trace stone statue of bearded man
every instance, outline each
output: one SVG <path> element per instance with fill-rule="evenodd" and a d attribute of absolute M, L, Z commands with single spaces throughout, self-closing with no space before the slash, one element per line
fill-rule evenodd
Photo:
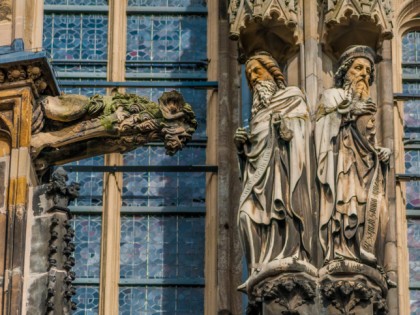
<path fill-rule="evenodd" d="M 388 222 L 386 187 L 387 164 L 390 154 L 390 149 L 378 147 L 376 141 L 375 116 L 377 106 L 370 97 L 370 87 L 374 79 L 374 70 L 375 52 L 368 46 L 352 46 L 344 52 L 339 61 L 340 66 L 335 75 L 336 87 L 323 92 L 318 108 L 315 135 L 317 160 L 318 166 L 317 175 L 320 185 L 320 238 L 325 257 L 325 263 L 339 259 L 358 261 L 374 267 L 378 264 L 383 266 L 383 257 L 384 239 Z"/>
<path fill-rule="evenodd" d="M 305 97 L 298 87 L 286 87 L 285 79 L 276 61 L 267 53 L 259 53 L 248 60 L 246 64 L 246 75 L 253 92 L 253 102 L 249 133 L 243 128 L 238 129 L 234 137 L 238 152 L 242 177 L 243 189 L 240 199 L 238 221 L 241 238 L 250 276 L 271 262 L 288 258 L 292 261 L 302 261 L 309 262 L 311 254 L 312 230 L 313 223 L 309 179 L 309 145 L 310 119 Z"/>

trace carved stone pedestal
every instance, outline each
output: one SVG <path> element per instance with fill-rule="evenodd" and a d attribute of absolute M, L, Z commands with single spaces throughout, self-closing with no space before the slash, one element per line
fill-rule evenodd
<path fill-rule="evenodd" d="M 248 280 L 246 284 L 249 297 L 252 297 L 249 302 L 247 314 L 251 315 L 298 314 L 307 315 L 315 313 L 317 308 L 315 299 L 317 284 L 316 285 L 317 270 L 311 265 L 305 262 L 289 258 L 281 260 L 275 260 L 259 268 Z"/>
<path fill-rule="evenodd" d="M 334 315 L 342 314 L 351 315 L 349 314 L 360 315 L 387 314 L 387 307 L 386 298 L 388 287 L 386 276 L 381 271 L 366 265 L 354 261 L 342 260 L 340 261 L 333 261 L 319 271 L 320 281 L 319 279 L 320 292 L 322 299 L 322 313 Z"/>

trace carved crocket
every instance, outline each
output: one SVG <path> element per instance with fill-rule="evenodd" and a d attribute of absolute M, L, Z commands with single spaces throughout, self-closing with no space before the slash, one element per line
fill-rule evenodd
<path fill-rule="evenodd" d="M 195 115 L 190 105 L 185 102 L 181 94 L 175 91 L 162 93 L 158 104 L 143 97 L 132 94 L 123 94 L 117 93 L 112 96 L 104 96 L 96 95 L 89 98 L 81 95 L 64 95 L 57 97 L 47 97 L 43 99 L 33 113 L 32 134 L 31 145 L 32 149 L 31 153 L 36 165 L 37 170 L 41 172 L 49 166 L 65 163 L 96 155 L 114 152 L 123 152 L 134 149 L 151 141 L 163 141 L 168 155 L 172 155 L 184 147 L 191 138 L 197 126 Z"/>

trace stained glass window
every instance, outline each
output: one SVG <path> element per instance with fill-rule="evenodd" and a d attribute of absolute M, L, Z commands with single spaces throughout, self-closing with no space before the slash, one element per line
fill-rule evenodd
<path fill-rule="evenodd" d="M 204 314 L 204 250 L 206 173 L 163 172 L 123 173 L 120 255 L 120 314 Z M 207 80 L 207 33 L 206 0 L 128 0 L 127 25 L 126 81 L 190 82 L 188 87 L 177 88 L 184 96 L 185 100 L 193 105 L 199 126 L 189 146 L 172 157 L 166 156 L 163 144 L 155 144 L 124 154 L 125 166 L 147 165 L 160 166 L 205 165 L 206 138 L 207 90 L 191 87 L 191 82 Z M 43 41 L 44 48 L 50 55 L 55 72 L 64 92 L 89 96 L 107 93 L 105 88 L 77 86 L 77 82 L 107 81 L 108 47 L 108 27 L 107 0 L 44 0 L 46 6 Z M 75 265 L 77 294 L 73 299 L 79 306 L 75 314 L 98 314 L 99 299 L 100 255 L 102 226 L 107 222 L 102 222 L 103 172 L 71 172 L 70 179 L 81 184 L 80 197 L 71 205 L 73 213 L 72 223 L 75 230 Z M 127 93 L 134 93 L 146 96 L 156 102 L 163 92 L 174 89 L 163 86 L 159 88 L 126 89 Z M 104 165 L 103 156 L 72 163 L 72 165 Z"/>
<path fill-rule="evenodd" d="M 130 172 L 124 174 L 123 201 L 123 206 L 196 206 L 204 206 L 205 202 L 205 174 L 200 172 L 187 174 L 174 172 L 150 172 L 136 173 Z M 205 150 L 201 147 L 188 147 L 171 157 L 165 154 L 165 149 L 160 146 L 151 146 L 147 147 L 139 148 L 124 155 L 124 165 L 201 165 L 205 164 Z"/>
<path fill-rule="evenodd" d="M 121 258 L 120 277 L 130 279 L 168 278 L 193 279 L 204 279 L 204 233 L 205 225 L 203 216 L 179 215 L 123 215 L 121 222 Z"/>
<path fill-rule="evenodd" d="M 129 6 L 150 6 L 171 7 L 180 7 L 184 8 L 195 7 L 205 7 L 206 5 L 206 1 L 204 0 L 129 0 L 128 3 Z"/>
<path fill-rule="evenodd" d="M 409 253 L 410 275 L 410 280 L 420 282 L 420 220 L 416 220 L 410 219 L 408 222 L 407 232 L 408 234 Z"/>
<path fill-rule="evenodd" d="M 120 289 L 119 300 L 119 315 L 125 315 L 142 314 L 146 315 L 157 314 L 186 315 L 191 314 L 204 314 L 203 288 L 197 287 L 182 287 L 178 286 L 166 287 L 146 286 L 144 287 L 123 287 Z"/>
<path fill-rule="evenodd" d="M 44 33 L 43 46 L 46 51 L 49 52 L 53 61 L 57 59 L 62 60 L 107 60 L 107 37 L 108 19 L 106 15 L 84 14 L 53 14 L 55 13 L 44 16 Z"/>
<path fill-rule="evenodd" d="M 47 5 L 90 5 L 88 6 L 97 5 L 107 5 L 108 0 L 44 0 L 44 4 Z"/>
<path fill-rule="evenodd" d="M 100 215 L 86 215 L 78 214 L 73 216 L 72 222 L 75 233 L 74 241 L 75 245 L 75 250 L 74 255 L 76 264 L 73 269 L 78 279 L 95 278 L 99 278 L 100 262 L 100 244 L 102 223 Z"/>
<path fill-rule="evenodd" d="M 79 14 L 59 13 L 45 13 L 44 20 L 43 47 L 49 54 L 59 82 L 71 80 L 75 81 L 94 80 L 106 80 L 107 63 L 108 21 L 107 15 L 103 14 L 94 14 L 88 12 Z M 97 93 L 103 93 L 104 89 L 75 88 L 64 88 L 63 91 L 69 94 L 81 94 L 90 96 Z M 101 0 L 82 1 L 68 0 L 49 2 L 61 2 L 59 3 L 47 3 L 52 4 L 72 5 L 81 2 L 93 5 L 98 4 L 103 4 Z"/>
<path fill-rule="evenodd" d="M 68 175 L 70 181 L 78 182 L 80 185 L 80 190 L 79 197 L 70 205 L 75 206 L 102 206 L 103 190 L 103 174 L 98 172 L 70 172 Z M 79 161 L 68 164 L 69 166 L 74 165 L 95 165 L 100 166 L 104 164 L 104 159 L 102 155 L 95 157 Z"/>
<path fill-rule="evenodd" d="M 99 288 L 96 286 L 76 286 L 76 294 L 73 298 L 73 300 L 77 305 L 77 310 L 73 312 L 73 315 L 97 315 L 99 312 Z"/>
<path fill-rule="evenodd" d="M 192 105 L 194 109 L 194 111 L 198 125 L 197 129 L 193 136 L 194 139 L 202 139 L 206 137 L 206 130 L 207 112 L 206 108 L 207 100 L 207 91 L 203 89 L 191 88 L 129 88 L 126 93 L 132 93 L 144 96 L 157 103 L 159 98 L 164 92 L 175 90 L 181 92 L 186 102 Z M 198 162 L 194 162 L 196 164 L 204 164 L 205 158 Z M 166 160 L 167 163 L 170 160 L 174 160 L 171 158 Z M 191 160 L 190 159 L 189 163 L 193 162 Z"/>
<path fill-rule="evenodd" d="M 204 314 L 204 255 L 206 174 L 202 172 L 193 173 L 173 172 L 148 172 L 138 173 L 128 172 L 123 175 L 123 214 L 121 218 L 120 297 L 120 314 Z M 206 14 L 180 14 L 163 11 L 158 14 L 135 14 L 129 11 L 127 24 L 126 80 L 167 82 L 200 81 L 207 80 Z M 193 106 L 198 122 L 198 128 L 190 145 L 172 157 L 166 156 L 164 146 L 155 145 L 141 148 L 124 155 L 124 165 L 130 166 L 143 165 L 163 166 L 204 165 L 206 160 L 206 140 L 207 90 L 192 88 L 177 88 L 183 95 L 185 100 Z M 128 7 L 166 7 L 187 12 L 191 8 L 205 8 L 205 0 L 129 0 Z M 163 92 L 175 89 L 162 87 L 127 89 L 128 92 L 143 95 L 156 102 Z M 147 285 L 154 281 L 154 286 Z"/>
<path fill-rule="evenodd" d="M 420 101 L 413 99 L 404 102 L 404 127 L 406 144 L 411 146 L 406 146 L 405 155 L 405 174 L 420 174 L 420 146 L 418 150 L 416 147 L 420 138 Z M 403 36 L 402 43 L 402 59 L 403 93 L 418 95 L 420 94 L 420 32 L 410 32 Z M 416 314 L 420 313 L 420 289 L 419 285 L 420 281 L 420 221 L 415 215 L 412 219 L 408 219 L 407 236 L 408 237 L 409 261 L 410 292 L 410 302 L 411 314 Z M 406 208 L 415 214 L 414 210 L 420 210 L 420 181 L 410 181 L 406 183 Z"/>
<path fill-rule="evenodd" d="M 164 16 L 146 15 L 142 16 L 134 15 L 129 15 L 127 21 L 128 25 L 127 38 L 127 60 L 132 61 L 136 60 L 140 61 L 170 61 L 174 62 L 179 61 L 198 61 L 206 59 L 206 36 L 198 30 L 206 29 L 206 16 Z"/>

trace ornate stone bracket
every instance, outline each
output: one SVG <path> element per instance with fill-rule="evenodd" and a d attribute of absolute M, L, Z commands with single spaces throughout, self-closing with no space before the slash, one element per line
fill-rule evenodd
<path fill-rule="evenodd" d="M 315 302 L 317 286 L 317 269 L 309 263 L 291 258 L 272 261 L 256 269 L 254 273 L 242 287 L 248 293 L 249 303 L 247 313 L 248 315 L 271 314 L 282 314 L 286 315 L 299 314 L 313 314 L 316 306 Z"/>
<path fill-rule="evenodd" d="M 290 57 L 296 53 L 298 49 L 297 45 L 301 39 L 301 28 L 299 27 L 298 18 L 299 14 L 296 0 L 232 0 L 229 5 L 230 25 L 230 38 L 238 41 L 240 56 L 240 61 L 244 62 L 249 56 L 258 51 L 269 51 L 280 64 L 285 64 Z"/>
<path fill-rule="evenodd" d="M 68 315 L 76 308 L 76 304 L 70 299 L 75 295 L 76 291 L 72 284 L 76 274 L 71 270 L 75 263 L 73 255 L 75 248 L 73 241 L 74 231 L 69 221 L 71 215 L 67 204 L 78 195 L 79 185 L 75 183 L 67 184 L 67 174 L 62 168 L 58 168 L 52 175 L 52 180 L 47 184 L 37 187 L 34 194 L 34 218 L 32 229 L 30 275 L 30 282 L 27 305 L 28 314 Z M 50 233 L 44 233 L 47 229 Z"/>
<path fill-rule="evenodd" d="M 387 314 L 387 307 L 386 298 L 390 282 L 383 271 L 371 267 L 354 261 L 344 260 L 337 261 L 333 261 L 328 264 L 319 271 L 320 280 L 319 278 L 320 291 L 323 301 L 324 306 L 328 314 Z"/>
<path fill-rule="evenodd" d="M 269 315 L 274 314 L 297 315 L 312 315 L 320 311 L 324 314 L 338 315 L 365 314 L 363 315 L 384 314 L 388 312 L 386 299 L 389 287 L 395 286 L 382 269 L 373 267 L 351 260 L 340 260 L 332 261 L 319 270 L 308 263 L 290 258 L 275 260 L 259 267 L 239 289 L 247 293 L 249 302 L 247 311 L 247 315 Z"/>
<path fill-rule="evenodd" d="M 337 58 L 343 53 L 345 49 L 352 45 L 364 45 L 372 47 L 375 51 L 382 46 L 384 40 L 392 38 L 392 9 L 390 0 L 346 0 L 342 1 L 330 0 L 323 0 L 320 7 L 324 16 L 324 22 L 322 36 L 322 41 L 325 51 Z"/>

